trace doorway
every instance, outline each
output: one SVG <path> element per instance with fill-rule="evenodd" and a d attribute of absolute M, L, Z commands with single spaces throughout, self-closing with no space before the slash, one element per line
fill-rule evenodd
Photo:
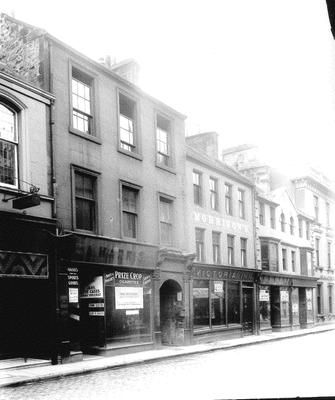
<path fill-rule="evenodd" d="M 162 344 L 169 345 L 175 345 L 182 344 L 184 331 L 183 327 L 184 325 L 182 293 L 182 289 L 178 282 L 171 280 L 166 280 L 160 288 L 160 322 L 162 337 Z"/>
<path fill-rule="evenodd" d="M 253 331 L 253 308 L 254 310 L 253 303 L 253 288 L 249 287 L 242 287 L 242 300 L 243 304 L 242 317 L 242 321 L 243 331 L 252 333 Z"/>

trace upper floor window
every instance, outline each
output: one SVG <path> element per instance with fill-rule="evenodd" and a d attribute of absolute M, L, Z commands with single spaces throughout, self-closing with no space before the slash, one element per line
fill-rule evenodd
<path fill-rule="evenodd" d="M 81 132 L 89 134 L 93 134 L 93 124 L 92 101 L 92 78 L 88 76 L 80 71 L 72 67 L 72 124 L 73 128 Z"/>
<path fill-rule="evenodd" d="M 226 183 L 225 186 L 225 210 L 228 215 L 232 215 L 232 187 L 231 185 Z"/>
<path fill-rule="evenodd" d="M 282 266 L 284 271 L 288 270 L 287 269 L 287 251 L 286 249 L 282 249 Z"/>
<path fill-rule="evenodd" d="M 315 254 L 316 262 L 316 266 L 320 266 L 320 240 L 319 238 L 315 238 Z"/>
<path fill-rule="evenodd" d="M 122 187 L 122 219 L 123 235 L 124 237 L 133 238 L 133 239 L 137 238 L 138 232 L 137 234 L 138 228 L 138 205 L 139 189 L 123 184 Z"/>
<path fill-rule="evenodd" d="M 331 266 L 331 242 L 328 242 L 327 245 L 327 253 L 328 267 L 330 270 Z"/>
<path fill-rule="evenodd" d="M 17 158 L 18 148 L 17 125 L 16 113 L 9 108 L 2 104 L 0 104 L 0 185 L 14 187 L 18 187 L 18 171 Z"/>
<path fill-rule="evenodd" d="M 314 215 L 317 222 L 319 221 L 319 199 L 318 197 L 314 195 L 313 199 L 314 203 Z"/>
<path fill-rule="evenodd" d="M 310 224 L 307 220 L 306 222 L 306 239 L 309 240 L 310 238 Z"/>
<path fill-rule="evenodd" d="M 327 201 L 326 203 L 326 222 L 327 226 L 330 226 L 330 205 Z"/>
<path fill-rule="evenodd" d="M 285 232 L 285 227 L 286 223 L 285 221 L 285 217 L 284 213 L 281 213 L 280 219 L 281 227 L 281 231 L 284 232 Z"/>
<path fill-rule="evenodd" d="M 243 238 L 240 239 L 241 247 L 241 265 L 242 267 L 246 267 L 247 265 L 247 239 Z"/>
<path fill-rule="evenodd" d="M 221 255 L 220 236 L 221 236 L 219 232 L 212 232 L 212 237 L 213 255 L 213 263 L 216 264 L 220 264 L 221 262 Z"/>
<path fill-rule="evenodd" d="M 239 213 L 239 217 L 243 219 L 245 218 L 245 194 L 244 190 L 240 189 L 238 189 L 238 199 Z"/>
<path fill-rule="evenodd" d="M 217 179 L 213 178 L 210 178 L 209 180 L 210 192 L 210 205 L 211 209 L 216 210 L 218 210 L 218 183 Z"/>
<path fill-rule="evenodd" d="M 157 158 L 157 162 L 162 165 L 169 166 L 171 165 L 170 142 L 170 131 L 171 129 L 169 120 L 165 118 L 160 115 L 157 115 L 156 120 L 156 128 Z"/>
<path fill-rule="evenodd" d="M 261 255 L 262 269 L 267 270 L 274 271 L 278 271 L 278 244 L 276 243 L 265 241 L 261 241 Z"/>
<path fill-rule="evenodd" d="M 265 225 L 265 206 L 263 202 L 259 202 L 259 222 L 261 225 Z"/>
<path fill-rule="evenodd" d="M 303 235 L 302 220 L 301 218 L 298 218 L 298 224 L 299 236 L 301 239 Z"/>
<path fill-rule="evenodd" d="M 162 244 L 171 246 L 173 241 L 173 201 L 161 196 L 160 199 L 160 243 Z"/>
<path fill-rule="evenodd" d="M 136 102 L 120 93 L 119 94 L 119 126 L 120 148 L 127 151 L 132 152 L 137 152 L 136 135 Z"/>
<path fill-rule="evenodd" d="M 227 248 L 228 260 L 227 260 L 229 265 L 233 265 L 234 263 L 234 236 L 230 235 L 227 235 Z"/>
<path fill-rule="evenodd" d="M 194 200 L 194 204 L 199 205 L 203 204 L 202 203 L 202 198 L 201 175 L 199 172 L 193 171 L 193 178 L 192 176 L 193 182 L 193 190 Z"/>
<path fill-rule="evenodd" d="M 295 272 L 296 270 L 296 253 L 295 251 L 291 251 L 291 262 L 292 272 Z"/>
<path fill-rule="evenodd" d="M 196 261 L 204 261 L 205 258 L 204 253 L 204 229 L 196 228 L 195 231 L 196 250 Z"/>
<path fill-rule="evenodd" d="M 74 224 L 76 229 L 91 231 L 96 231 L 96 210 L 97 206 L 96 195 L 96 186 L 97 176 L 91 173 L 87 173 L 81 170 L 75 170 L 74 173 L 75 189 L 74 187 L 75 201 L 75 222 Z"/>
<path fill-rule="evenodd" d="M 270 225 L 272 229 L 275 229 L 276 227 L 276 220 L 275 211 L 275 207 L 271 206 L 270 209 Z"/>
<path fill-rule="evenodd" d="M 293 235 L 294 235 L 295 226 L 294 225 L 294 218 L 292 217 L 290 217 L 290 234 Z"/>

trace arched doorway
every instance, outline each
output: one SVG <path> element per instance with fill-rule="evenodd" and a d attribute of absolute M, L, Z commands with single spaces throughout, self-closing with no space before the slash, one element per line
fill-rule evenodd
<path fill-rule="evenodd" d="M 162 336 L 162 344 L 173 345 L 183 344 L 184 338 L 184 320 L 185 312 L 183 304 L 182 288 L 179 283 L 171 279 L 163 283 L 160 289 L 160 321 Z"/>

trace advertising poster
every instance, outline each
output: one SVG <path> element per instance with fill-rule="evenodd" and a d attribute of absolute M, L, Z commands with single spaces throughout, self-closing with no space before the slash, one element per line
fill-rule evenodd
<path fill-rule="evenodd" d="M 79 301 L 79 292 L 78 288 L 69 287 L 69 303 L 78 303 Z"/>
<path fill-rule="evenodd" d="M 267 290 L 261 289 L 259 293 L 259 301 L 267 301 L 267 303 L 270 299 L 269 294 L 269 290 Z"/>
<path fill-rule="evenodd" d="M 115 309 L 143 309 L 143 287 L 137 287 L 123 286 L 121 287 L 115 287 Z"/>
<path fill-rule="evenodd" d="M 103 298 L 103 277 L 101 276 L 97 276 L 91 279 L 93 280 L 88 284 L 86 286 L 84 289 L 82 295 L 81 293 L 81 298 Z"/>
<path fill-rule="evenodd" d="M 287 290 L 281 290 L 280 293 L 280 301 L 283 302 L 288 302 L 289 300 L 289 294 Z"/>

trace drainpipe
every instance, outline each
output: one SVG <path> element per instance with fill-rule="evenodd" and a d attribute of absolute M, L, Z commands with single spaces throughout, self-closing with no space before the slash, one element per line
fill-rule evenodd
<path fill-rule="evenodd" d="M 257 259 L 257 250 L 258 244 L 256 224 L 256 189 L 255 184 L 252 189 L 252 215 L 253 227 L 254 249 L 254 260 L 256 269 L 258 270 Z M 255 307 L 255 322 L 256 334 L 259 335 L 260 333 L 260 327 L 259 304 L 259 293 L 260 277 L 257 273 L 257 280 L 256 280 L 254 293 L 255 293 L 254 303 Z"/>

